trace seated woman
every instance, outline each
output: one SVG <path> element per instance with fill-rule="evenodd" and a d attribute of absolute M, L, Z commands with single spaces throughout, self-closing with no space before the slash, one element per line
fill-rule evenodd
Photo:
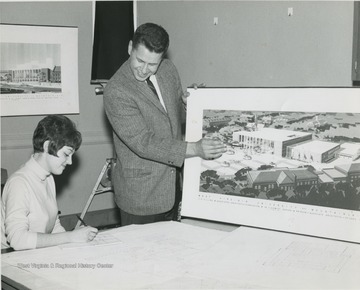
<path fill-rule="evenodd" d="M 34 153 L 31 157 L 21 168 L 11 175 L 5 185 L 2 197 L 2 221 L 4 225 L 6 241 L 2 240 L 2 248 L 9 246 L 16 250 L 32 249 L 57 245 L 70 242 L 86 242 L 94 239 L 98 230 L 92 227 L 82 227 L 68 232 L 61 226 L 58 215 L 55 184 L 53 175 L 58 175 L 62 174 L 66 166 L 72 164 L 72 154 L 80 147 L 82 140 L 81 135 L 71 120 L 64 116 L 56 115 L 50 115 L 41 120 L 38 124 L 33 135 L 33 143 Z"/>

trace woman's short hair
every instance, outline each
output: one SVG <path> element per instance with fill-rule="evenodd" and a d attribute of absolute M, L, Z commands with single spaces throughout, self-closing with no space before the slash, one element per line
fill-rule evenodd
<path fill-rule="evenodd" d="M 48 153 L 54 156 L 57 156 L 57 153 L 62 147 L 67 146 L 72 147 L 76 151 L 80 147 L 82 140 L 81 134 L 76 128 L 75 123 L 65 116 L 61 115 L 49 115 L 40 121 L 37 126 L 34 132 L 33 137 L 33 143 L 34 153 L 39 152 L 44 152 L 43 146 L 45 141 L 50 140 L 49 144 Z"/>
<path fill-rule="evenodd" d="M 152 52 L 165 54 L 169 46 L 169 36 L 165 29 L 159 25 L 152 23 L 146 23 L 139 26 L 136 30 L 133 37 L 132 42 L 133 48 L 137 48 L 138 44 L 143 44 L 148 50 Z"/>

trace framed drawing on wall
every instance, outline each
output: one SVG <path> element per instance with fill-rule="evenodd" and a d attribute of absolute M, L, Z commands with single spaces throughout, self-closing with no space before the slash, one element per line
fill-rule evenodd
<path fill-rule="evenodd" d="M 72 114 L 79 113 L 78 74 L 78 29 L 74 27 L 65 27 L 21 25 L 0 24 L 0 55 L 1 69 L 0 73 L 1 107 L 1 116 L 63 114 Z"/>
<path fill-rule="evenodd" d="M 228 89 L 205 88 L 189 90 L 186 141 L 195 142 L 202 138 L 217 138 L 223 141 L 227 148 L 226 153 L 216 160 L 204 160 L 196 157 L 185 160 L 182 212 L 183 216 L 296 233 L 360 243 L 360 89 L 348 88 L 249 88 Z"/>

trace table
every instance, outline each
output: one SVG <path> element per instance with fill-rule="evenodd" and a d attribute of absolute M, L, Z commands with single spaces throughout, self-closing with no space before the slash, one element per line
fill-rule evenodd
<path fill-rule="evenodd" d="M 145 225 L 133 225 L 105 231 L 99 234 L 96 241 L 86 244 L 68 244 L 56 247 L 2 254 L 2 281 L 13 282 L 16 289 L 175 289 L 242 289 L 246 288 L 259 289 L 358 289 L 360 284 L 359 273 L 360 267 L 360 245 L 356 244 L 241 226 L 222 230 L 189 224 L 194 222 L 163 222 Z"/>

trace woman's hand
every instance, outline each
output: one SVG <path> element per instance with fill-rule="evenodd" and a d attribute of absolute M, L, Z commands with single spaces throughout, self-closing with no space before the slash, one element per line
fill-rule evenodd
<path fill-rule="evenodd" d="M 71 241 L 74 242 L 89 242 L 93 240 L 96 236 L 99 230 L 93 227 L 87 226 L 85 227 L 81 227 L 77 229 L 74 229 L 71 233 Z"/>

